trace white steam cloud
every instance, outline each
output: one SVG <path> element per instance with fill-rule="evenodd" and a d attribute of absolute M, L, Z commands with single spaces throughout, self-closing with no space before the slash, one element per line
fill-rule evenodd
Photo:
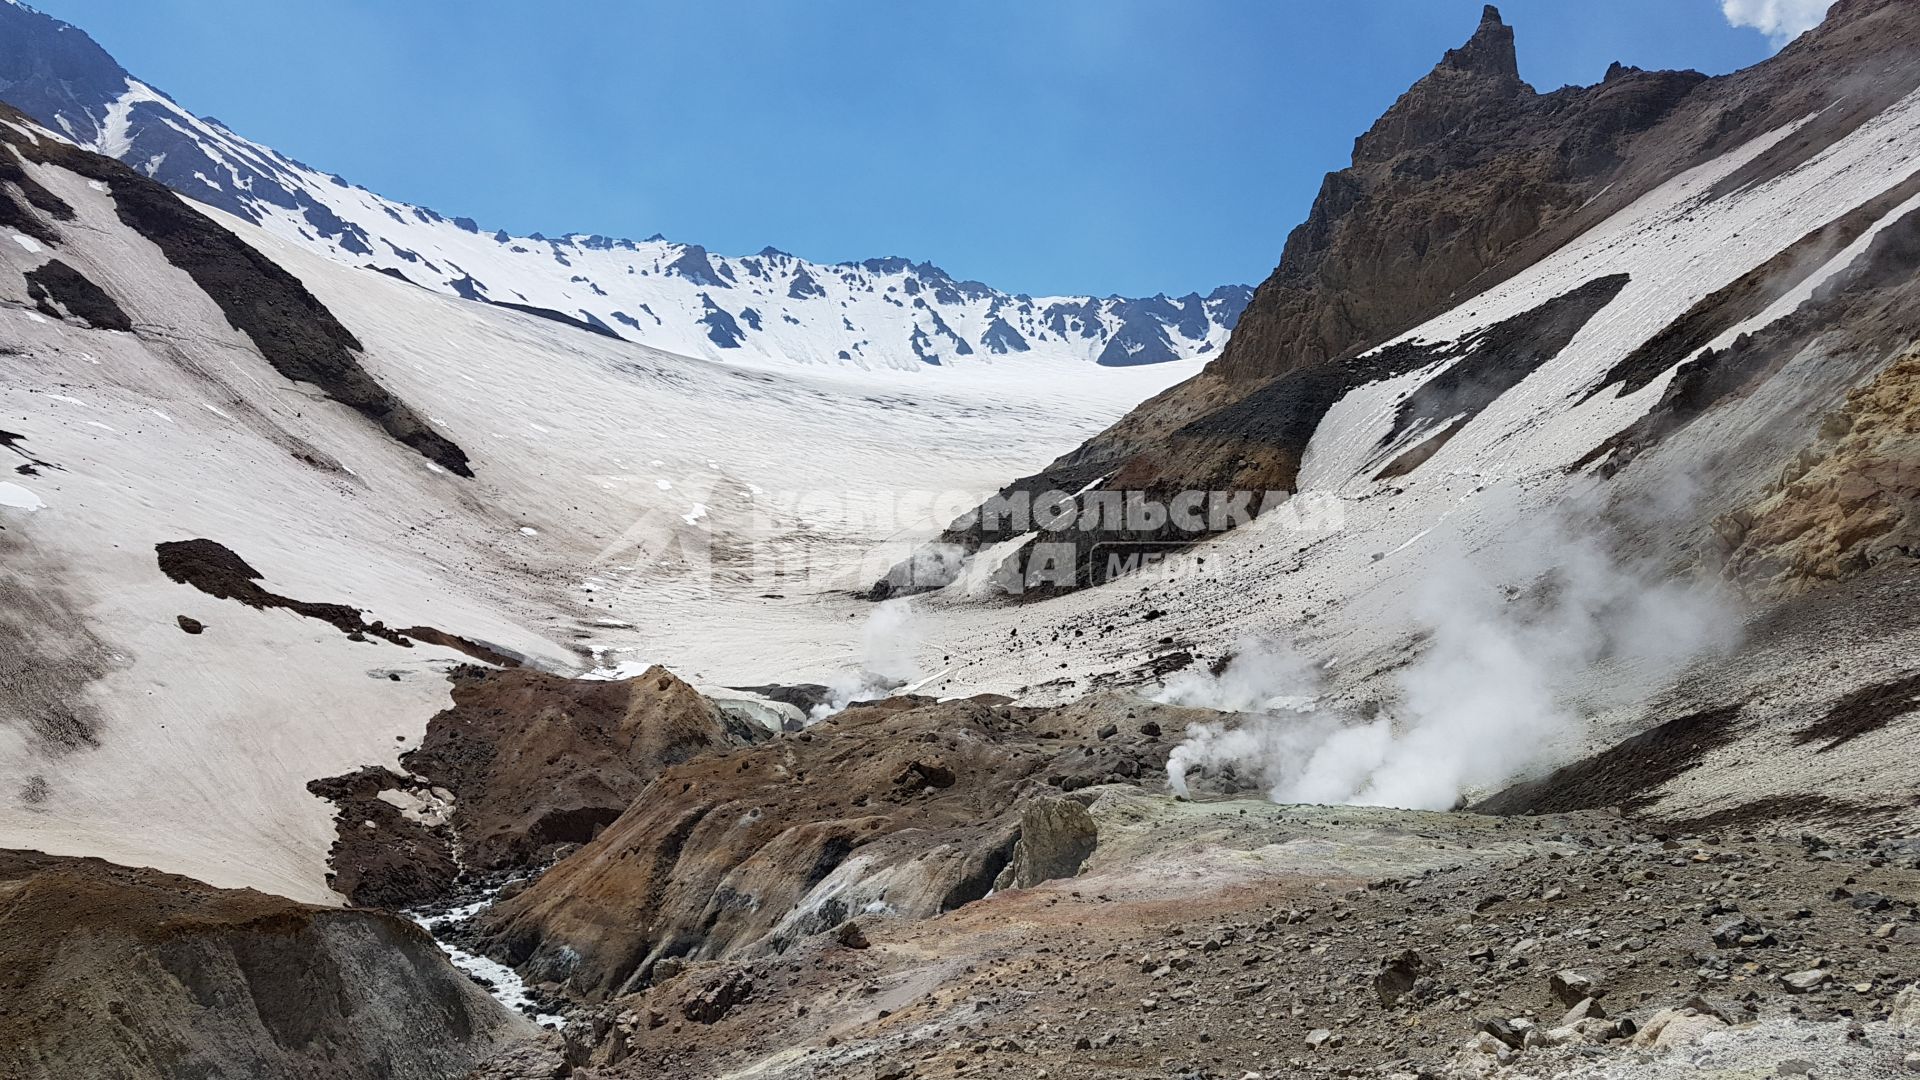
<path fill-rule="evenodd" d="M 859 670 L 844 673 L 829 682 L 830 701 L 814 707 L 810 719 L 816 721 L 844 710 L 851 702 L 883 698 L 924 675 L 918 660 L 923 638 L 915 612 L 906 599 L 880 603 L 869 616 L 862 630 L 862 660 Z"/>
<path fill-rule="evenodd" d="M 1217 674 L 1188 670 L 1168 678 L 1156 700 L 1166 704 L 1240 713 L 1258 713 L 1279 711 L 1302 712 L 1310 709 L 1318 693 L 1319 671 L 1308 658 L 1281 642 L 1263 638 L 1242 639 L 1228 665 Z"/>
<path fill-rule="evenodd" d="M 1776 47 L 1784 45 L 1806 31 L 1820 24 L 1833 0 L 1722 0 L 1722 11 L 1731 25 L 1756 29 L 1767 35 Z"/>
<path fill-rule="evenodd" d="M 1560 524 L 1535 543 L 1514 545 L 1528 553 L 1499 580 L 1465 561 L 1430 568 L 1407 610 L 1408 626 L 1424 640 L 1419 657 L 1397 674 L 1397 703 L 1366 719 L 1319 706 L 1323 669 L 1280 642 L 1248 642 L 1219 675 L 1190 675 L 1167 682 L 1160 701 L 1246 713 L 1237 724 L 1196 724 L 1168 761 L 1169 783 L 1185 795 L 1190 772 L 1231 767 L 1239 778 L 1259 783 L 1275 802 L 1451 809 L 1470 793 L 1486 792 L 1573 753 L 1586 730 L 1585 710 L 1640 700 L 1707 653 L 1732 647 L 1739 623 L 1732 604 L 1719 590 L 1636 572 L 1609 558 L 1600 540 Z"/>

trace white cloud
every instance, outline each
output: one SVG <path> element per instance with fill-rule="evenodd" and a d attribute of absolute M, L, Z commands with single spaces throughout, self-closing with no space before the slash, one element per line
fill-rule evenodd
<path fill-rule="evenodd" d="M 1820 23 L 1834 0 L 1722 0 L 1723 13 L 1730 23 L 1737 27 L 1750 27 L 1765 33 L 1776 46 L 1781 46 Z"/>

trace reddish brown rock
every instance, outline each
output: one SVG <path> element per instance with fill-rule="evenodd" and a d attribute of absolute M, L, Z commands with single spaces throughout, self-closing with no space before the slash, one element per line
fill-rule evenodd
<path fill-rule="evenodd" d="M 600 837 L 554 867 L 527 891 L 493 910 L 484 937 L 492 952 L 522 966 L 532 981 L 557 980 L 586 999 L 615 995 L 648 985 L 662 960 L 710 958 L 785 947 L 801 937 L 827 933 L 865 911 L 913 917 L 933 916 L 986 895 L 1010 867 L 1027 799 L 1163 769 L 1166 745 L 1140 737 L 1096 739 L 1118 705 L 1109 699 L 1043 712 L 965 701 L 941 703 L 908 697 L 851 709 L 809 730 L 747 749 L 711 754 L 666 769 Z M 1136 707 L 1178 727 L 1187 716 L 1174 710 Z"/>
<path fill-rule="evenodd" d="M 729 722 L 711 702 L 664 669 L 655 667 L 636 679 L 612 681 L 570 679 L 527 669 L 493 671 L 468 666 L 454 675 L 453 707 L 433 717 L 420 747 L 403 756 L 405 767 L 424 780 L 454 794 L 452 824 L 462 862 L 473 869 L 496 870 L 539 864 L 562 846 L 587 842 L 622 814 L 638 793 L 664 769 L 713 749 L 740 745 L 755 734 Z"/>

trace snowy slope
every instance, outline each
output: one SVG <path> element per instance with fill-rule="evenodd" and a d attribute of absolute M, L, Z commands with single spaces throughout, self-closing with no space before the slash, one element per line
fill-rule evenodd
<path fill-rule="evenodd" d="M 1800 627 L 1759 596 L 1746 603 L 1714 582 L 1715 522 L 1791 471 L 1813 428 L 1863 379 L 1911 346 L 1903 337 L 1863 348 L 1816 338 L 1757 392 L 1737 398 L 1616 477 L 1576 467 L 1584 455 L 1660 403 L 1673 370 L 1634 394 L 1585 396 L 1621 359 L 1707 297 L 1817 229 L 1920 174 L 1920 94 L 1913 94 L 1782 176 L 1729 193 L 1715 185 L 1803 126 L 1785 126 L 1675 178 L 1509 281 L 1408 332 L 1400 343 L 1460 343 L 1609 274 L 1629 279 L 1562 351 L 1469 419 L 1436 454 L 1409 474 L 1381 479 L 1381 465 L 1458 417 L 1450 413 L 1396 442 L 1396 413 L 1411 394 L 1445 374 L 1457 356 L 1347 392 L 1314 433 L 1299 484 L 1314 511 L 1276 514 L 1199 546 L 1165 570 L 1019 607 L 983 605 L 961 584 L 920 599 L 923 671 L 944 673 L 934 690 L 958 695 L 991 688 L 1036 703 L 1067 701 L 1101 687 L 1151 684 L 1154 658 L 1190 653 L 1197 667 L 1264 642 L 1301 656 L 1208 691 L 1320 696 L 1323 707 L 1386 720 L 1346 727 L 1345 745 L 1297 734 L 1275 755 L 1299 763 L 1343 751 L 1352 786 L 1331 761 L 1312 802 L 1421 789 L 1404 775 L 1439 780 L 1441 798 L 1391 803 L 1443 807 L 1608 747 L 1663 722 L 1734 702 L 1758 733 L 1733 743 L 1672 791 L 1663 812 L 1701 813 L 1749 804 L 1763 793 L 1844 793 L 1873 805 L 1920 782 L 1920 767 L 1892 729 L 1833 753 L 1811 753 L 1794 733 L 1868 682 L 1910 669 L 1920 637 L 1912 620 L 1869 616 L 1878 586 L 1842 587 L 1832 624 Z M 1776 323 L 1920 205 L 1913 198 L 1890 208 L 1856 241 L 1822 257 L 1804 284 L 1740 325 L 1742 335 Z M 1521 602 L 1549 574 L 1575 598 L 1541 617 Z M 976 557 L 990 563 L 1009 554 L 1004 544 Z"/>
<path fill-rule="evenodd" d="M 1353 731 L 1427 731 L 1430 771 L 1465 795 L 1579 755 L 1674 715 L 1735 700 L 1804 721 L 1868 673 L 1908 670 L 1920 635 L 1863 626 L 1743 665 L 1736 654 L 1659 712 L 1677 669 L 1738 634 L 1738 616 L 1675 607 L 1611 652 L 1556 636 L 1514 616 L 1549 556 L 1587 550 L 1559 534 L 1575 512 L 1640 500 L 1656 512 L 1629 537 L 1659 572 L 1649 580 L 1598 555 L 1581 569 L 1607 617 L 1657 597 L 1713 520 L 1779 476 L 1819 417 L 1885 357 L 1813 343 L 1756 392 L 1728 404 L 1615 478 L 1574 467 L 1589 451 L 1654 410 L 1673 372 L 1625 396 L 1586 394 L 1614 365 L 1710 295 L 1920 172 L 1920 95 L 1913 95 L 1754 184 L 1724 183 L 1816 122 L 1798 119 L 1676 174 L 1527 268 L 1385 345 L 1431 345 L 1430 362 L 1351 387 L 1315 426 L 1300 470 L 1301 488 L 1330 513 L 1273 515 L 1202 544 L 1164 573 L 1018 605 L 986 595 L 983 572 L 879 619 L 860 590 L 985 493 L 1032 470 L 1200 365 L 1196 360 L 1115 369 L 1088 380 L 1082 353 L 974 354 L 937 372 L 924 363 L 755 368 L 672 354 L 362 271 L 260 212 L 223 223 L 303 282 L 363 343 L 366 369 L 471 457 L 474 479 L 453 478 L 339 404 L 279 377 L 194 282 L 118 221 L 113 186 L 36 164 L 27 173 L 78 211 L 48 242 L 0 228 L 0 324 L 13 348 L 0 409 L 26 471 L 0 483 L 0 614 L 27 612 L 28 677 L 0 687 L 89 721 L 93 739 L 56 745 L 0 715 L 0 832 L 16 845 L 155 865 L 208 880 L 322 900 L 331 813 L 303 784 L 368 764 L 393 764 L 447 699 L 444 672 L 467 658 L 443 647 L 355 641 L 314 620 L 212 598 L 159 573 L 154 544 L 202 536 L 229 546 L 288 597 L 356 606 L 391 626 L 432 626 L 571 672 L 661 663 L 708 687 L 832 681 L 873 662 L 876 643 L 918 670 L 927 693 L 995 692 L 1042 704 L 1151 680 L 1157 660 L 1183 653 L 1195 673 L 1259 637 L 1288 643 L 1317 664 L 1324 698 L 1391 718 Z M 1484 335 L 1605 279 L 1625 279 L 1561 347 L 1485 401 L 1402 431 L 1400 406 L 1468 360 Z M 1783 774 L 1767 791 L 1845 789 L 1872 754 L 1887 784 L 1920 784 L 1920 761 L 1887 748 L 1893 729 L 1834 755 L 1728 749 Z M 44 313 L 19 277 L 57 255 L 126 308 L 132 332 L 95 331 Z M 1823 258 L 1805 282 L 1722 338 L 1775 323 L 1875 241 L 1871 230 Z M 1382 465 L 1464 415 L 1464 424 L 1418 468 L 1383 480 Z M 423 218 L 423 234 L 486 247 L 487 237 Z M 1462 618 L 1475 635 L 1448 668 L 1429 663 L 1437 643 L 1458 645 Z M 563 250 L 618 261 L 645 248 L 580 243 Z M 678 252 L 679 271 L 631 275 L 650 284 L 704 275 Z M 752 295 L 745 261 L 705 259 Z M 1696 641 L 1673 641 L 1676 614 L 1701 615 Z M 1915 208 L 1911 199 L 1878 215 L 1884 229 Z M 975 558 L 988 571 L 1010 552 L 1001 544 Z"/>
<path fill-rule="evenodd" d="M 1008 295 L 976 281 L 956 281 L 932 264 L 893 257 L 829 266 L 769 249 L 734 258 L 659 237 L 635 241 L 591 235 L 517 237 L 382 197 L 238 135 L 216 120 L 193 116 L 163 93 L 128 75 L 79 30 L 16 3 L 0 4 L 0 97 L 89 149 L 120 159 L 180 192 L 346 263 L 379 269 L 426 288 L 470 299 L 538 308 L 620 337 L 686 355 L 734 361 L 841 364 L 865 368 L 963 365 L 999 355 L 1068 358 L 1118 367 L 1211 355 L 1223 344 L 1252 292 L 1248 286 L 1223 286 L 1203 295 L 1143 298 Z"/>
<path fill-rule="evenodd" d="M 903 532 L 918 541 L 938 527 L 932 505 L 962 505 L 1078 442 L 1143 398 L 1194 372 L 1197 361 L 1111 370 L 1065 398 L 1048 391 L 1085 368 L 1068 357 L 995 358 L 951 371 L 833 368 L 756 372 L 589 334 L 520 312 L 463 302 L 335 262 L 236 218 L 225 221 L 298 277 L 365 343 L 365 368 L 471 455 L 474 479 L 455 477 L 308 385 L 281 378 L 188 275 L 116 217 L 116 186 L 30 162 L 26 174 L 74 209 L 75 220 L 46 222 L 51 242 L 0 229 L 0 324 L 10 348 L 0 398 L 0 635 L 10 650 L 0 661 L 0 833 L 10 845 L 167 868 L 207 881 L 323 901 L 332 811 L 304 788 L 309 780 L 395 759 L 448 701 L 444 673 L 468 657 L 439 645 L 353 640 L 323 622 L 216 598 L 161 574 L 154 545 L 202 537 L 225 545 L 260 572 L 263 586 L 295 600 L 352 605 L 391 627 L 432 626 L 566 672 L 665 652 L 670 628 L 639 608 L 613 603 L 596 581 L 649 582 L 662 604 L 710 597 L 733 626 L 789 622 L 765 654 L 821 670 L 851 630 L 841 612 L 808 606 L 835 579 L 862 580 L 868 549 Z M 22 277 L 57 258 L 97 284 L 130 316 L 132 332 L 101 330 L 39 311 Z M 717 562 L 711 587 L 669 560 L 687 539 L 711 545 Z M 751 575 L 753 553 L 780 554 L 794 572 L 768 585 Z M 924 492 L 918 519 L 886 508 L 899 493 Z M 755 634 L 726 652 L 760 652 Z"/>
<path fill-rule="evenodd" d="M 40 469 L 1 488 L 11 603 L 36 614 L 36 645 L 95 675 L 68 688 L 98 721 L 95 745 L 51 749 L 11 728 L 0 745 L 0 791 L 0 826 L 13 844 L 158 866 L 211 881 L 321 899 L 331 815 L 303 784 L 370 763 L 391 763 L 447 698 L 441 673 L 465 658 L 444 648 L 352 642 L 324 624 L 207 597 L 158 573 L 153 544 L 201 536 L 229 545 L 289 597 L 354 605 L 393 626 L 434 625 L 563 670 L 659 661 L 710 686 L 829 680 L 860 666 L 867 606 L 852 592 L 1008 476 L 1022 475 L 1194 368 L 1195 362 L 1115 370 L 1067 395 L 1047 394 L 1083 362 L 1067 357 L 990 358 L 951 370 L 749 371 L 580 332 L 525 313 L 478 306 L 344 266 L 274 232 L 231 218 L 230 226 L 301 279 L 366 345 L 366 367 L 472 456 L 475 480 L 451 478 L 348 411 L 276 376 L 190 280 L 114 221 L 112 191 L 37 165 L 31 175 L 80 211 L 55 250 L 9 231 L 0 250 L 17 274 L 0 287 L 0 320 L 19 349 L 0 406 Z M 1217 658 L 1250 633 L 1286 638 L 1358 679 L 1398 663 L 1418 625 L 1407 604 L 1461 557 L 1500 566 L 1502 549 L 1528 541 L 1515 522 L 1546 516 L 1592 481 L 1564 471 L 1584 450 L 1647 410 L 1663 383 L 1623 399 L 1578 395 L 1617 359 L 1703 296 L 1920 166 L 1920 102 L 1908 101 L 1780 180 L 1709 201 L 1700 194 L 1789 130 L 1737 150 L 1661 188 L 1526 273 L 1408 335 L 1424 341 L 1457 340 L 1607 273 L 1632 278 L 1563 354 L 1499 399 L 1419 471 L 1391 483 L 1372 479 L 1398 395 L 1440 374 L 1438 367 L 1353 391 L 1320 426 L 1302 473 L 1307 487 L 1339 498 L 1338 529 L 1268 519 L 1203 546 L 1204 566 L 1188 578 L 1138 581 L 1017 607 L 983 603 L 960 588 L 921 600 L 915 632 L 899 638 L 940 693 L 995 691 L 1043 702 L 1130 680 L 1166 643 Z M 133 333 L 88 330 L 36 312 L 18 276 L 55 255 L 81 269 L 128 309 Z M 679 560 L 689 538 L 708 545 L 710 573 L 690 573 Z M 181 633 L 179 614 L 206 624 L 204 635 Z"/>

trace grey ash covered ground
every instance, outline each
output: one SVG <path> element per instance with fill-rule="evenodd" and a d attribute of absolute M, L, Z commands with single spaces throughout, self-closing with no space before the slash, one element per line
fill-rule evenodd
<path fill-rule="evenodd" d="M 1920 840 L 1889 840 L 1842 848 L 1796 833 L 1681 834 L 1607 813 L 1520 819 L 1176 801 L 1105 788 L 1092 807 L 1111 855 L 1096 851 L 1081 876 L 1003 893 L 929 921 L 870 916 L 784 951 L 674 967 L 648 991 L 577 1011 L 563 1049 L 480 1076 L 850 1076 L 880 1080 L 953 1076 L 1221 1078 L 1320 1076 L 1896 1076 L 1920 1047 L 1919 1013 L 1899 997 L 1920 971 Z M 1316 870 L 1263 876 L 1238 873 L 1274 856 Z"/>

